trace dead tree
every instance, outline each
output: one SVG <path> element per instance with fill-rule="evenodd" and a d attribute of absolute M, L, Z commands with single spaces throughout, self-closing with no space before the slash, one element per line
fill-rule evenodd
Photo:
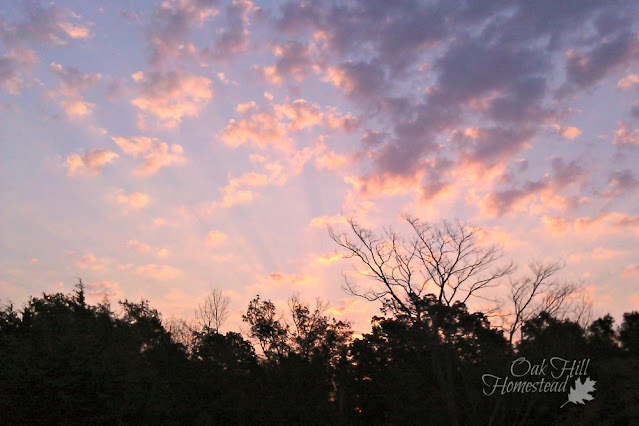
<path fill-rule="evenodd" d="M 212 289 L 209 295 L 205 299 L 203 304 L 200 304 L 195 312 L 196 318 L 201 327 L 206 330 L 212 330 L 217 333 L 230 312 L 228 310 L 229 298 L 223 295 L 222 289 Z"/>
<path fill-rule="evenodd" d="M 511 290 L 510 299 L 514 310 L 505 317 L 505 328 L 509 335 L 511 345 L 519 332 L 521 338 L 521 328 L 524 323 L 544 312 L 559 319 L 569 319 L 586 324 L 590 321 L 591 303 L 583 292 L 583 288 L 580 283 L 556 279 L 557 274 L 564 266 L 561 262 L 556 262 L 545 264 L 538 261 L 529 263 L 530 275 L 510 283 Z"/>
<path fill-rule="evenodd" d="M 405 315 L 413 319 L 420 319 L 423 312 L 421 301 L 428 294 L 434 294 L 442 304 L 451 305 L 458 301 L 464 303 L 474 297 L 481 297 L 484 290 L 499 285 L 503 278 L 514 272 L 515 268 L 512 262 L 502 262 L 502 251 L 495 245 L 481 246 L 478 236 L 479 229 L 458 221 L 453 224 L 446 221 L 436 224 L 425 223 L 414 217 L 405 216 L 413 235 L 407 240 L 390 230 L 378 234 L 358 224 L 353 218 L 348 218 L 351 233 L 338 232 L 329 226 L 329 235 L 346 252 L 345 257 L 358 259 L 365 269 L 357 271 L 363 276 L 377 282 L 376 286 L 362 290 L 345 275 L 345 290 L 351 294 L 373 301 L 381 300 L 385 309 L 397 314 Z"/>

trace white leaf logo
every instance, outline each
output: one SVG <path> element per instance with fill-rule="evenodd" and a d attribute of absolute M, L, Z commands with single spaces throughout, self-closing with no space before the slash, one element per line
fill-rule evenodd
<path fill-rule="evenodd" d="M 575 404 L 584 404 L 584 401 L 589 401 L 595 398 L 589 393 L 596 391 L 594 386 L 596 382 L 587 377 L 582 384 L 581 379 L 577 378 L 574 387 L 570 388 L 568 399 L 560 408 L 563 408 L 567 403 L 571 402 Z"/>

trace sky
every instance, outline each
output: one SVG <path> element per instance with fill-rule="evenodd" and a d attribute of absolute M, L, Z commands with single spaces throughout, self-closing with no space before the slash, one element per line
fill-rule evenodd
<path fill-rule="evenodd" d="M 387 227 L 408 232 L 401 215 L 410 214 L 430 223 L 457 219 L 482 229 L 482 243 L 498 243 L 523 275 L 530 260 L 565 262 L 561 278 L 582 283 L 596 315 L 611 313 L 619 320 L 622 313 L 639 309 L 639 17 L 637 1 L 401 1 L 361 0 L 320 2 L 224 0 L 106 1 L 11 1 L 0 4 L 0 299 L 21 305 L 32 295 L 70 290 L 81 277 L 92 301 L 145 298 L 166 317 L 190 318 L 211 288 L 219 288 L 230 298 L 231 316 L 223 329 L 239 330 L 248 302 L 258 294 L 282 307 L 294 293 L 309 301 L 318 297 L 330 303 L 330 315 L 353 321 L 355 329 L 365 331 L 380 307 L 343 291 L 344 277 L 360 267 L 350 259 L 343 259 L 326 226 L 344 229 L 346 215 L 377 231 Z"/>

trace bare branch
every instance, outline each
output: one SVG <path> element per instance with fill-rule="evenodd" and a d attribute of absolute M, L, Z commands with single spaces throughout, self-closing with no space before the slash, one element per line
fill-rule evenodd
<path fill-rule="evenodd" d="M 511 281 L 511 301 L 513 305 L 513 310 L 506 322 L 511 344 L 517 335 L 521 335 L 521 327 L 527 321 L 537 316 L 542 312 L 546 312 L 553 316 L 564 318 L 575 315 L 579 318 L 586 316 L 589 308 L 587 303 L 576 303 L 571 300 L 581 290 L 581 284 L 558 280 L 553 278 L 564 266 L 561 262 L 554 262 L 545 264 L 539 261 L 534 261 L 529 264 L 530 275 L 516 281 Z"/>
<path fill-rule="evenodd" d="M 359 274 L 378 283 L 367 290 L 362 290 L 345 276 L 345 288 L 349 293 L 372 301 L 380 300 L 394 313 L 407 315 L 411 318 L 420 319 L 422 307 L 419 301 L 424 298 L 429 288 L 437 292 L 436 297 L 444 304 L 451 305 L 458 301 L 466 303 L 472 297 L 479 296 L 482 290 L 500 284 L 501 280 L 512 273 L 515 269 L 512 263 L 498 266 L 502 253 L 496 246 L 484 247 L 478 241 L 478 230 L 462 222 L 434 224 L 424 223 L 410 216 L 404 216 L 414 234 L 408 242 L 391 230 L 386 228 L 379 236 L 372 231 L 359 225 L 353 218 L 349 218 L 350 233 L 336 231 L 329 227 L 329 236 L 348 253 L 345 257 L 357 259 L 364 268 Z"/>
<path fill-rule="evenodd" d="M 195 313 L 198 322 L 201 327 L 205 329 L 210 329 L 218 333 L 220 328 L 228 316 L 229 313 L 228 308 L 229 301 L 228 297 L 224 296 L 222 290 L 218 289 L 212 289 L 209 295 L 205 298 L 204 303 L 199 305 Z"/>

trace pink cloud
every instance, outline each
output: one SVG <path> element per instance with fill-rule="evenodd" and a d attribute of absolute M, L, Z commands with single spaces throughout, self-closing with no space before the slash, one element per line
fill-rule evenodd
<path fill-rule="evenodd" d="M 624 252 L 617 250 L 601 247 L 596 247 L 590 254 L 591 258 L 595 260 L 608 260 L 620 255 Z"/>
<path fill-rule="evenodd" d="M 131 138 L 115 137 L 112 138 L 125 154 L 137 159 L 141 159 L 144 161 L 134 171 L 135 174 L 142 176 L 148 176 L 156 173 L 163 167 L 167 167 L 177 165 L 182 165 L 186 163 L 186 159 L 183 155 L 183 149 L 181 145 L 177 144 L 173 144 L 169 147 L 167 143 L 158 141 L 158 138 L 153 138 L 140 136 Z"/>
<path fill-rule="evenodd" d="M 71 23 L 66 21 L 58 22 L 58 27 L 63 30 L 65 34 L 69 37 L 73 39 L 89 39 L 92 35 L 88 27 Z"/>
<path fill-rule="evenodd" d="M 260 109 L 251 114 L 249 118 L 238 121 L 231 119 L 229 123 L 222 131 L 220 135 L 220 140 L 227 145 L 234 147 L 238 147 L 246 143 L 250 143 L 262 149 L 266 149 L 270 147 L 286 151 L 290 150 L 293 144 L 292 140 L 286 137 L 286 129 L 275 114 L 271 111 Z"/>
<path fill-rule="evenodd" d="M 349 314 L 356 313 L 364 313 L 368 314 L 371 310 L 371 304 L 364 300 L 355 299 L 351 298 L 344 298 L 339 301 L 338 306 L 332 306 L 328 308 L 328 312 L 338 317 L 342 317 Z"/>
<path fill-rule="evenodd" d="M 359 121 L 356 117 L 351 114 L 341 114 L 335 112 L 331 113 L 326 113 L 324 117 L 324 124 L 333 129 L 338 129 L 345 132 L 352 132 L 356 130 L 359 125 Z"/>
<path fill-rule="evenodd" d="M 223 190 L 223 197 L 221 201 L 212 203 L 212 207 L 214 208 L 218 206 L 225 208 L 228 208 L 240 204 L 245 204 L 251 202 L 255 197 L 255 193 L 252 191 L 244 189 L 233 189 L 231 190 Z"/>
<path fill-rule="evenodd" d="M 75 154 L 69 155 L 66 159 L 65 165 L 67 168 L 67 174 L 70 176 L 78 175 L 93 176 L 98 175 L 101 171 L 103 166 L 110 163 L 115 159 L 119 157 L 118 154 L 111 151 L 99 149 L 94 149 L 83 155 Z"/>
<path fill-rule="evenodd" d="M 240 104 L 238 104 L 235 111 L 241 114 L 245 114 L 249 112 L 258 108 L 256 103 L 253 101 L 251 101 L 246 103 Z"/>
<path fill-rule="evenodd" d="M 153 225 L 159 227 L 167 226 L 168 224 L 168 222 L 163 218 L 154 218 L 152 222 Z"/>
<path fill-rule="evenodd" d="M 289 274 L 280 272 L 273 272 L 268 275 L 267 280 L 273 283 L 277 286 L 284 285 L 289 285 L 294 287 L 301 286 L 305 286 L 310 284 L 314 281 L 314 277 L 310 275 L 293 274 Z"/>
<path fill-rule="evenodd" d="M 76 267 L 83 269 L 98 271 L 102 271 L 106 270 L 108 265 L 111 261 L 105 258 L 98 258 L 94 255 L 89 253 L 80 257 L 76 263 Z"/>
<path fill-rule="evenodd" d="M 315 159 L 314 166 L 320 170 L 336 170 L 341 169 L 351 163 L 352 159 L 347 155 L 342 154 L 338 154 L 332 151 L 329 151 L 322 155 L 319 156 Z"/>
<path fill-rule="evenodd" d="M 335 86 L 340 88 L 347 93 L 351 93 L 355 91 L 357 87 L 357 80 L 351 77 L 347 71 L 347 70 L 341 67 L 331 67 L 326 70 L 325 80 L 331 83 Z"/>
<path fill-rule="evenodd" d="M 227 235 L 224 233 L 218 230 L 211 230 L 207 235 L 206 242 L 209 247 L 216 246 L 222 243 L 227 240 Z"/>
<path fill-rule="evenodd" d="M 330 264 L 339 260 L 343 258 L 343 255 L 338 253 L 334 253 L 332 254 L 320 255 L 315 258 L 313 263 L 318 264 L 325 265 Z"/>
<path fill-rule="evenodd" d="M 635 86 L 639 86 L 639 75 L 637 74 L 630 74 L 623 78 L 618 81 L 617 88 L 621 89 L 622 90 L 626 90 L 630 89 Z"/>
<path fill-rule="evenodd" d="M 52 62 L 49 66 L 49 70 L 59 79 L 60 85 L 57 89 L 50 91 L 49 95 L 54 97 L 65 112 L 67 116 L 72 119 L 77 119 L 85 117 L 93 113 L 96 105 L 87 101 L 82 97 L 81 92 L 95 86 L 102 77 L 100 73 L 84 73 L 74 67 L 63 67 L 62 65 Z"/>
<path fill-rule="evenodd" d="M 19 95 L 24 88 L 30 86 L 25 80 L 25 75 L 38 60 L 36 55 L 33 50 L 16 46 L 8 50 L 0 59 L 0 86 L 9 93 L 13 95 Z"/>
<path fill-rule="evenodd" d="M 347 176 L 344 178 L 345 182 L 350 184 L 364 196 L 374 198 L 408 194 L 412 192 L 418 194 L 420 190 L 421 183 L 425 175 L 425 170 L 418 170 L 412 175 L 396 175 L 388 173 L 377 174 L 373 174 L 366 176 Z"/>
<path fill-rule="evenodd" d="M 318 287 L 315 275 L 304 273 L 286 273 L 279 271 L 275 271 L 266 275 L 258 276 L 255 283 L 245 288 L 245 293 L 249 295 L 253 295 L 257 294 L 264 295 L 268 297 L 272 297 L 271 295 L 278 293 L 283 294 L 287 294 L 287 297 L 303 288 L 308 291 Z M 281 300 L 283 307 L 286 307 L 286 302 Z"/>
<path fill-rule="evenodd" d="M 157 257 L 162 258 L 166 257 L 170 254 L 170 250 L 166 247 L 160 248 L 155 248 L 148 244 L 137 240 L 128 240 L 126 246 L 130 249 L 136 251 L 140 253 L 149 253 L 153 251 L 157 256 Z"/>
<path fill-rule="evenodd" d="M 563 126 L 555 125 L 555 127 L 561 136 L 565 138 L 566 139 L 572 140 L 578 137 L 582 134 L 581 130 L 576 127 L 572 126 Z"/>
<path fill-rule="evenodd" d="M 91 114 L 95 108 L 96 105 L 92 103 L 86 101 L 80 97 L 76 98 L 66 99 L 60 101 L 60 103 L 69 118 L 80 118 L 85 117 Z"/>
<path fill-rule="evenodd" d="M 554 216 L 543 216 L 542 221 L 546 228 L 556 233 L 563 233 L 570 230 L 582 235 L 594 237 L 609 234 L 615 234 L 632 232 L 639 236 L 639 216 L 632 216 L 625 213 L 611 212 L 593 217 L 579 217 L 575 218 Z"/>
<path fill-rule="evenodd" d="M 137 251 L 144 253 L 149 252 L 151 249 L 150 245 L 144 243 L 137 240 L 129 240 L 126 244 L 128 248 Z"/>
<path fill-rule="evenodd" d="M 630 264 L 625 266 L 620 273 L 621 277 L 626 278 L 632 278 L 638 276 L 639 276 L 639 263 L 633 263 L 635 264 Z"/>
<path fill-rule="evenodd" d="M 275 108 L 276 115 L 280 117 L 286 117 L 290 122 L 288 125 L 288 131 L 293 132 L 307 128 L 312 127 L 321 123 L 324 117 L 321 109 L 319 105 L 308 102 L 302 99 L 299 99 L 290 104 L 276 105 Z"/>
<path fill-rule="evenodd" d="M 632 129 L 629 123 L 623 121 L 619 122 L 617 130 L 615 132 L 613 142 L 614 145 L 625 146 L 639 146 L 639 129 Z"/>
<path fill-rule="evenodd" d="M 82 268 L 85 269 L 95 262 L 96 262 L 96 258 L 95 256 L 91 254 L 86 254 L 88 255 L 84 255 L 78 262 L 77 265 Z"/>
<path fill-rule="evenodd" d="M 231 179 L 227 185 L 219 190 L 222 194 L 221 201 L 212 203 L 211 208 L 221 207 L 224 208 L 228 208 L 238 204 L 244 204 L 252 201 L 256 195 L 252 190 L 245 188 L 247 187 L 251 188 L 260 186 L 264 186 L 268 184 L 268 176 L 264 174 L 253 173 L 249 173 L 240 177 Z"/>
<path fill-rule="evenodd" d="M 182 272 L 178 269 L 168 265 L 150 264 L 146 265 L 140 266 L 135 269 L 135 273 L 149 279 L 158 280 L 170 280 L 175 278 Z"/>
<path fill-rule="evenodd" d="M 556 234 L 562 234 L 569 230 L 571 226 L 571 222 L 564 217 L 543 215 L 541 219 L 542 222 L 547 229 Z"/>
<path fill-rule="evenodd" d="M 141 209 L 147 206 L 150 201 L 151 201 L 151 197 L 145 194 L 138 192 L 132 192 L 128 194 L 122 189 L 117 189 L 115 192 L 115 200 L 118 204 L 122 204 L 134 209 Z"/>
<path fill-rule="evenodd" d="M 236 147 L 249 143 L 254 145 L 261 149 L 266 149 L 270 147 L 286 152 L 292 152 L 294 143 L 291 138 L 291 134 L 318 126 L 323 126 L 333 129 L 339 129 L 350 132 L 357 128 L 357 119 L 350 114 L 342 115 L 336 112 L 335 108 L 329 107 L 324 110 L 318 105 L 302 99 L 297 99 L 291 103 L 285 104 L 277 104 L 267 107 L 258 107 L 254 101 L 238 105 L 235 110 L 247 118 L 239 120 L 231 119 L 227 126 L 223 129 L 219 136 L 221 141 L 229 146 Z"/>
<path fill-rule="evenodd" d="M 130 103 L 140 110 L 140 114 L 138 123 L 140 127 L 144 128 L 149 116 L 154 117 L 158 127 L 173 128 L 180 124 L 185 117 L 196 117 L 201 110 L 213 96 L 211 80 L 205 77 L 190 75 L 183 71 L 160 72 L 156 71 L 144 72 L 140 71 L 133 74 L 132 78 L 138 87 L 138 94 Z"/>
<path fill-rule="evenodd" d="M 235 178 L 231 178 L 226 186 L 220 189 L 222 196 L 222 200 L 211 203 L 210 210 L 219 207 L 228 208 L 238 204 L 243 204 L 251 202 L 255 197 L 255 193 L 252 188 L 262 187 L 270 185 L 276 185 L 280 186 L 285 184 L 288 178 L 283 172 L 283 167 L 278 162 L 264 163 L 265 173 L 250 172 Z"/>
<path fill-rule="evenodd" d="M 329 216 L 327 215 L 313 218 L 308 226 L 318 228 L 324 228 L 328 225 L 338 224 L 342 224 L 346 222 L 346 220 L 344 216 L 340 214 L 336 215 Z"/>

